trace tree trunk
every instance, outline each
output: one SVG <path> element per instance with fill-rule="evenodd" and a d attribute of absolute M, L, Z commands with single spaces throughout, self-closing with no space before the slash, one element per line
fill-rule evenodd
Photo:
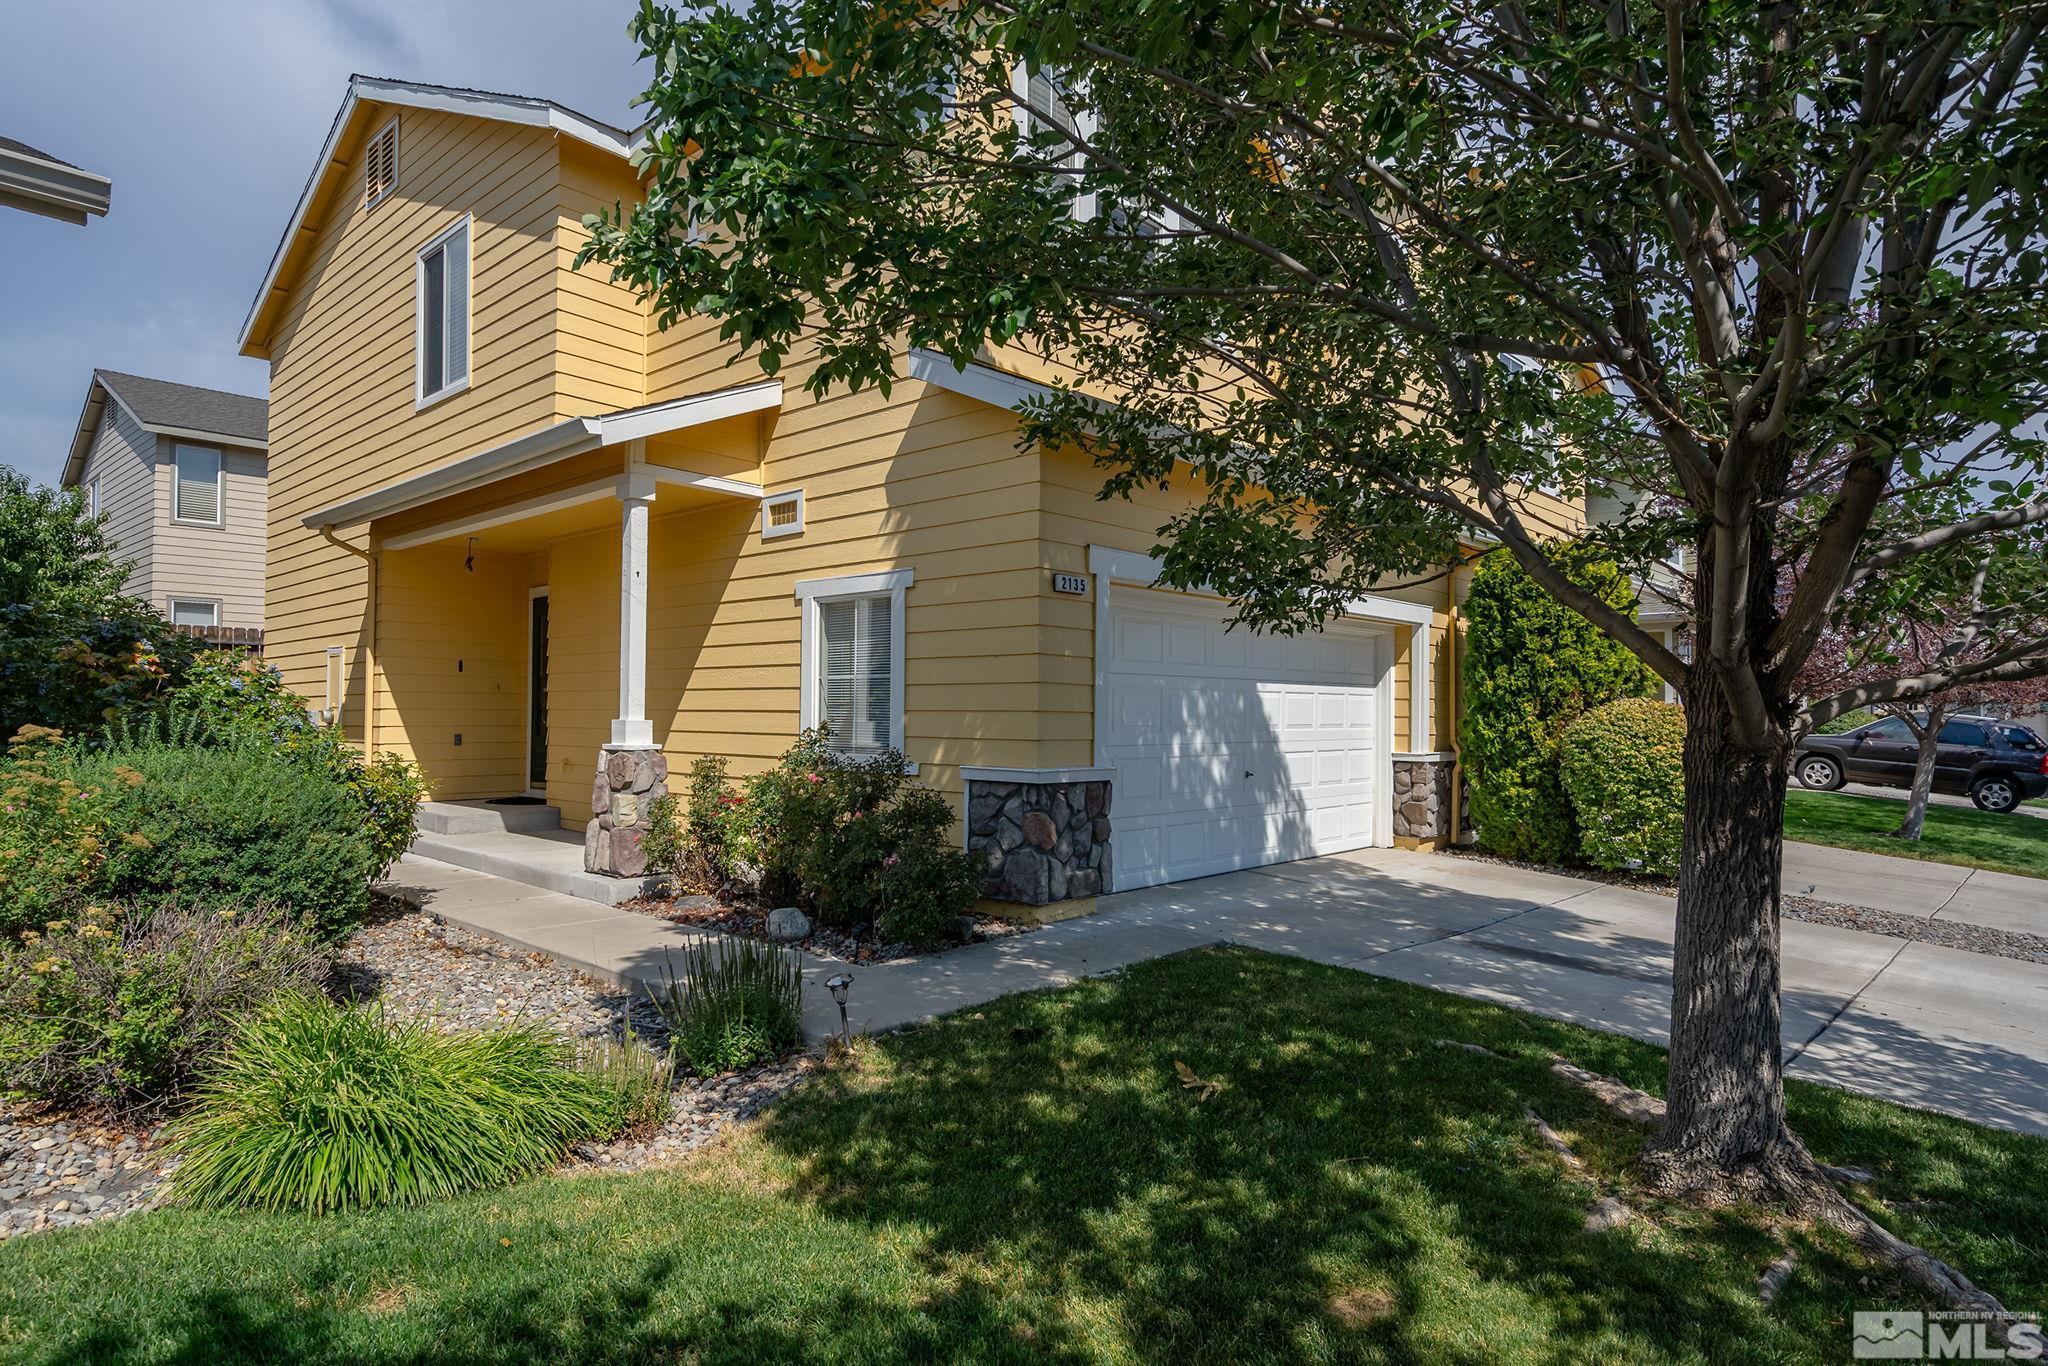
<path fill-rule="evenodd" d="M 1914 773 L 1908 799 L 1906 815 L 1893 834 L 1896 839 L 1921 840 L 1938 755 L 1939 735 L 1944 719 L 1944 711 L 1938 704 L 1930 707 L 1918 737 L 1919 742 Z"/>
<path fill-rule="evenodd" d="M 1674 947 L 1668 1102 L 1665 1126 L 1644 1155 L 1646 1177 L 1659 1188 L 1745 1199 L 1800 1188 L 1811 1166 L 1786 1128 L 1782 1079 L 1779 942 L 1782 823 L 1789 746 L 1781 732 L 1764 751 L 1734 744 L 1737 728 L 1724 693 L 1708 666 L 1699 666 L 1683 700 L 1688 724 L 1684 748 L 1685 814 Z"/>

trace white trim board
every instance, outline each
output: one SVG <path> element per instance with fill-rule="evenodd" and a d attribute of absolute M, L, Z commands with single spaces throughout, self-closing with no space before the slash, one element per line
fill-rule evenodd
<path fill-rule="evenodd" d="M 438 468 L 307 515 L 301 523 L 313 530 L 351 525 L 394 514 L 604 447 L 745 414 L 778 409 L 782 401 L 782 383 L 773 380 L 593 417 L 570 418 Z M 762 490 L 755 484 L 651 464 L 635 467 L 661 480 L 758 499 Z"/>
<path fill-rule="evenodd" d="M 807 731 L 818 726 L 818 654 L 823 645 L 818 612 L 823 601 L 889 594 L 892 600 L 890 655 L 892 715 L 891 734 L 893 748 L 903 752 L 906 738 L 903 733 L 906 714 L 904 654 L 908 628 L 905 612 L 906 589 L 914 582 L 914 569 L 906 567 L 888 571 L 796 581 L 794 593 L 800 612 L 799 728 Z M 917 765 L 906 758 L 905 773 L 917 773 Z"/>
<path fill-rule="evenodd" d="M 1116 775 L 1114 767 L 1016 768 L 977 766 L 963 766 L 960 770 L 963 781 L 973 781 L 1052 785 L 1112 781 Z"/>

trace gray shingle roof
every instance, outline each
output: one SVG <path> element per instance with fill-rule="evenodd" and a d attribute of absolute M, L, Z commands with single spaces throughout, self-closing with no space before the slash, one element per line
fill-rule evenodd
<path fill-rule="evenodd" d="M 97 369 L 94 377 L 142 422 L 151 426 L 174 427 L 263 443 L 267 442 L 267 401 L 261 398 Z"/>

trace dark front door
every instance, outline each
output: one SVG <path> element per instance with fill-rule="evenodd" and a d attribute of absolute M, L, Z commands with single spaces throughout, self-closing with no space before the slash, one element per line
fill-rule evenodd
<path fill-rule="evenodd" d="M 530 649 L 528 774 L 529 786 L 537 790 L 545 788 L 547 759 L 547 706 L 549 597 L 539 593 L 531 601 Z"/>

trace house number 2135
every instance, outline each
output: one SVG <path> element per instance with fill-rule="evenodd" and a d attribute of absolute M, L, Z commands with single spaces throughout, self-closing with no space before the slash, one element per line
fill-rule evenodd
<path fill-rule="evenodd" d="M 1054 573 L 1053 578 L 1053 588 L 1056 593 L 1079 595 L 1086 595 L 1089 587 L 1088 575 L 1068 573 Z"/>

